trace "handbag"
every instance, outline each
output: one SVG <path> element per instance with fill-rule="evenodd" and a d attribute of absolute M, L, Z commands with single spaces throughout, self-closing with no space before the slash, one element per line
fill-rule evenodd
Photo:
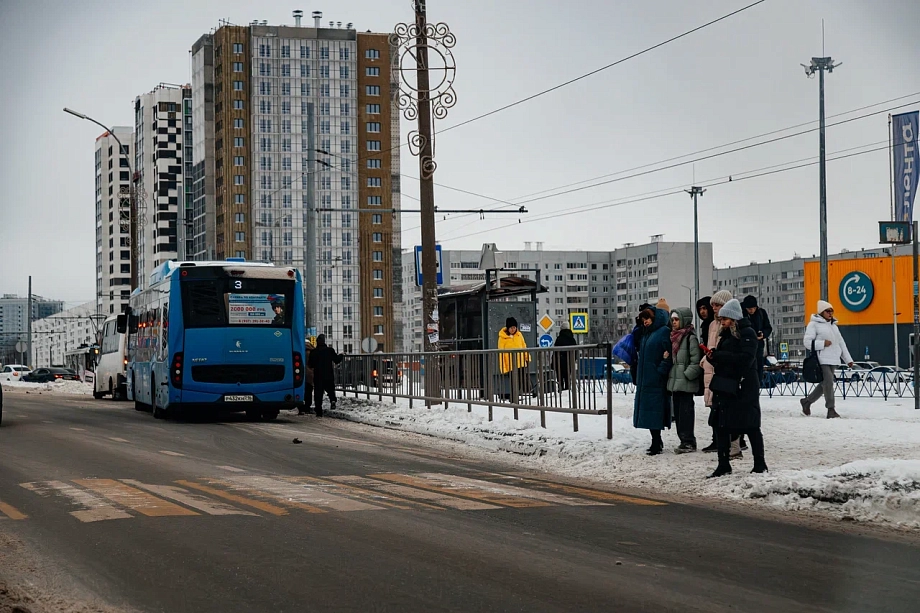
<path fill-rule="evenodd" d="M 727 376 L 715 374 L 710 382 L 709 389 L 714 393 L 722 394 L 732 396 L 736 396 L 740 394 L 741 382 L 743 379 L 739 381 Z"/>
<path fill-rule="evenodd" d="M 807 383 L 818 384 L 823 382 L 823 371 L 819 361 L 818 354 L 815 349 L 815 339 L 812 342 L 811 354 L 804 359 L 802 369 L 803 378 Z"/>
<path fill-rule="evenodd" d="M 637 350 L 635 340 L 635 338 L 631 332 L 619 340 L 614 347 L 612 351 L 613 354 L 627 364 L 633 364 L 637 356 Z"/>

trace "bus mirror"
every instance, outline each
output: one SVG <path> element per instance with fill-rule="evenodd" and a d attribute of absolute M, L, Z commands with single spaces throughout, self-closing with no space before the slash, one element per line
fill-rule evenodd
<path fill-rule="evenodd" d="M 127 326 L 130 333 L 136 333 L 138 330 L 138 316 L 132 313 L 127 314 L 128 324 Z"/>
<path fill-rule="evenodd" d="M 126 333 L 127 329 L 127 318 L 126 314 L 122 313 L 117 316 L 116 327 L 117 332 L 121 334 Z"/>

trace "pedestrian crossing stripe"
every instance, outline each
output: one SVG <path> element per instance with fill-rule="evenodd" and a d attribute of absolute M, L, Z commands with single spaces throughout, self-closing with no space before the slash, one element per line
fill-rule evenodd
<path fill-rule="evenodd" d="M 436 511 L 489 511 L 557 506 L 608 506 L 620 503 L 657 507 L 666 503 L 588 488 L 511 475 L 480 473 L 463 476 L 440 473 L 381 473 L 364 476 L 346 475 L 324 477 L 238 474 L 193 480 L 179 480 L 172 484 L 152 484 L 133 479 L 111 479 L 97 478 L 21 483 L 21 487 L 42 497 L 66 500 L 71 516 L 84 523 L 145 516 L 150 518 L 218 516 L 285 516 L 293 510 L 314 514 L 395 510 Z M 28 516 L 0 500 L 0 518 L 24 519 Z"/>

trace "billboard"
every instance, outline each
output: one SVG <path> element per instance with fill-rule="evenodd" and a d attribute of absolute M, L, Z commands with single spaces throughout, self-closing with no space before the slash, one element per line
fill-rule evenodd
<path fill-rule="evenodd" d="M 920 152 L 918 152 L 918 131 L 920 131 L 920 112 L 915 111 L 892 116 L 892 152 L 894 171 L 894 191 L 895 221 L 909 222 L 913 220 L 913 214 L 912 209 L 918 183 L 918 173 L 920 173 Z"/>

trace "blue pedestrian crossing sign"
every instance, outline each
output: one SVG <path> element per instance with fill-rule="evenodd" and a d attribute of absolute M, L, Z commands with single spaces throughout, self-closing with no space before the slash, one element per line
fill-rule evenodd
<path fill-rule="evenodd" d="M 545 348 L 552 347 L 553 343 L 553 339 L 551 335 L 545 334 L 539 337 L 538 341 L 540 348 Z"/>
<path fill-rule="evenodd" d="M 588 317 L 588 313 L 584 312 L 580 313 L 570 313 L 570 328 L 574 334 L 587 334 L 589 330 Z"/>
<path fill-rule="evenodd" d="M 779 347 L 780 351 L 780 359 L 785 361 L 789 359 L 788 343 L 782 342 Z"/>

